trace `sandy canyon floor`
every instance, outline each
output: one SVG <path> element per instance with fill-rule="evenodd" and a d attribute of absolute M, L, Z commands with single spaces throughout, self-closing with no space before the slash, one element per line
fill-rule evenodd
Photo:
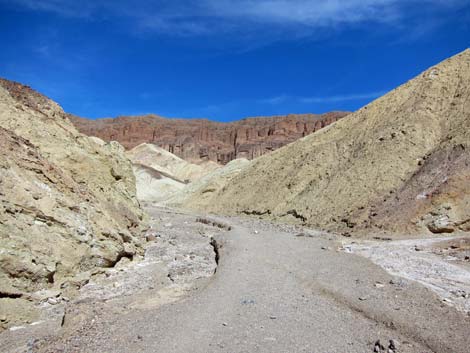
<path fill-rule="evenodd" d="M 147 210 L 152 217 L 152 229 L 149 233 L 145 258 L 138 261 L 121 262 L 114 268 L 98 272 L 81 290 L 79 297 L 71 300 L 51 292 L 42 305 L 44 314 L 41 320 L 0 333 L 0 352 L 309 352 L 444 352 L 461 353 L 470 352 L 470 284 L 469 239 L 464 237 L 403 240 L 374 239 L 356 240 L 300 227 L 280 225 L 254 219 L 199 215 L 147 205 Z"/>

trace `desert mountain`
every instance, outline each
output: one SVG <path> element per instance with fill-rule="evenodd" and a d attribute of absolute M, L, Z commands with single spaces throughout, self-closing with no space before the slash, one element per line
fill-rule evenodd
<path fill-rule="evenodd" d="M 199 165 L 188 162 L 163 149 L 151 144 L 142 144 L 126 152 L 126 154 L 133 164 L 134 173 L 136 177 L 137 196 L 139 200 L 153 202 L 167 199 L 177 191 L 182 189 L 188 182 L 192 182 L 220 167 L 217 163 L 210 161 L 202 161 Z"/>
<path fill-rule="evenodd" d="M 252 162 L 246 159 L 237 159 L 232 161 L 220 168 L 214 170 L 197 180 L 191 183 L 186 185 L 169 197 L 164 200 L 166 205 L 180 208 L 184 207 L 204 209 L 213 196 L 215 194 L 224 188 L 230 181 L 234 177 L 240 173 L 245 168 Z"/>
<path fill-rule="evenodd" d="M 217 163 L 210 161 L 202 161 L 198 164 L 190 163 L 167 151 L 159 147 L 152 144 L 148 144 L 144 143 L 126 152 L 126 154 L 131 161 L 135 164 L 145 165 L 183 182 L 191 182 L 198 179 L 211 171 L 220 167 Z"/>
<path fill-rule="evenodd" d="M 123 147 L 116 142 L 106 143 L 80 134 L 70 122 L 60 107 L 49 99 L 23 85 L 5 80 L 0 80 L 0 239 L 2 248 L 0 254 L 0 305 L 3 327 L 14 325 L 35 315 L 33 304 L 36 300 L 47 299 L 49 293 L 62 293 L 68 296 L 87 281 L 91 273 L 101 267 L 111 267 L 123 257 L 131 257 L 142 252 L 140 237 L 144 216 L 135 197 L 135 181 L 130 161 L 125 157 Z"/>
<path fill-rule="evenodd" d="M 105 119 L 91 120 L 70 116 L 71 120 L 82 133 L 91 136 L 96 136 L 107 141 L 116 140 L 129 150 L 143 143 L 152 143 L 190 162 L 198 162 L 202 160 L 210 160 L 221 164 L 225 164 L 234 159 L 241 158 L 252 159 L 272 151 L 322 128 L 344 117 L 348 113 L 342 112 L 333 112 L 319 115 L 307 114 L 269 117 L 249 118 L 229 123 L 222 123 L 201 119 L 168 119 L 153 115 L 134 117 L 121 117 L 113 119 Z"/>
<path fill-rule="evenodd" d="M 430 69 L 379 99 L 332 125 L 287 146 L 255 160 L 224 187 L 198 207 L 220 212 L 253 214 L 349 232 L 373 228 L 396 232 L 416 232 L 428 229 L 433 232 L 451 232 L 457 230 L 470 230 L 470 77 L 470 50 L 466 50 Z"/>

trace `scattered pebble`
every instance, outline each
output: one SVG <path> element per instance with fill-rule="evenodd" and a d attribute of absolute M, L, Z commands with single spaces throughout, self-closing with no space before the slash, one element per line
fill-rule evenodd
<path fill-rule="evenodd" d="M 241 304 L 245 305 L 254 304 L 255 304 L 255 300 L 251 299 L 243 299 L 242 301 L 241 299 Z"/>
<path fill-rule="evenodd" d="M 153 234 L 148 235 L 146 236 L 146 240 L 147 242 L 151 242 L 156 240 L 156 236 Z"/>
<path fill-rule="evenodd" d="M 48 298 L 47 301 L 50 305 L 54 305 L 58 304 L 58 300 L 54 298 Z"/>
<path fill-rule="evenodd" d="M 382 352 L 385 351 L 385 347 L 381 344 L 380 340 L 377 340 L 374 345 L 374 347 L 373 351 L 376 353 Z"/>
<path fill-rule="evenodd" d="M 396 279 L 393 279 L 389 281 L 389 283 L 395 286 L 400 287 L 404 287 L 409 283 L 405 280 L 400 278 Z"/>
<path fill-rule="evenodd" d="M 397 351 L 398 347 L 398 343 L 394 339 L 390 339 L 392 340 L 389 340 L 389 344 L 388 349 L 389 349 L 389 353 L 395 353 Z"/>

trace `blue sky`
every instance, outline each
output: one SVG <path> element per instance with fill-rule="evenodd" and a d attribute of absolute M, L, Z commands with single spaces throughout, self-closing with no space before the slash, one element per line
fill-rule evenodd
<path fill-rule="evenodd" d="M 470 47 L 470 0 L 162 0 L 81 0 L 0 0 L 0 76 L 27 84 L 57 101 L 69 112 L 91 118 L 152 113 L 170 117 L 205 117 L 222 122 L 252 116 L 298 113 L 318 113 L 334 110 L 355 110 L 442 60 Z"/>

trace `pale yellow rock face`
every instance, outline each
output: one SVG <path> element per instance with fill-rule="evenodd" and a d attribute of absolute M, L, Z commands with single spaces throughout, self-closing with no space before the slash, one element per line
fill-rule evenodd
<path fill-rule="evenodd" d="M 214 170 L 221 167 L 219 164 L 211 161 L 201 161 L 197 164 L 188 162 L 169 152 L 155 145 L 144 143 L 126 152 L 126 154 L 133 163 L 143 165 L 152 168 L 165 174 L 177 180 L 184 182 L 190 182 L 195 181 Z"/>
<path fill-rule="evenodd" d="M 238 174 L 251 163 L 249 160 L 241 158 L 229 162 L 228 164 L 220 168 L 214 170 L 197 180 L 191 183 L 186 185 L 180 190 L 174 193 L 168 198 L 164 202 L 165 205 L 173 207 L 205 210 L 208 206 L 214 196 L 219 192 Z"/>
<path fill-rule="evenodd" d="M 137 197 L 141 202 L 150 202 L 152 203 L 162 201 L 167 199 L 180 190 L 185 187 L 186 184 L 159 171 L 153 168 L 138 164 L 134 164 L 133 170 L 136 177 Z"/>
<path fill-rule="evenodd" d="M 441 217 L 448 217 L 448 221 L 455 230 L 468 228 L 470 217 L 469 197 L 470 103 L 470 49 L 434 67 L 353 114 L 309 136 L 255 160 L 223 188 L 211 194 L 199 208 L 224 213 L 250 213 L 337 230 L 354 231 L 374 227 L 400 232 L 415 232 L 434 228 L 429 224 Z M 450 160 L 436 176 L 430 164 L 439 165 Z"/>
<path fill-rule="evenodd" d="M 155 145 L 144 143 L 126 152 L 126 154 L 133 164 L 137 185 L 137 195 L 139 200 L 149 202 L 160 202 L 168 199 L 185 187 L 189 182 L 195 182 L 212 171 L 222 167 L 218 164 L 211 161 L 198 161 L 200 164 L 191 163 L 182 159 L 171 153 Z"/>
<path fill-rule="evenodd" d="M 95 268 L 113 266 L 122 256 L 131 257 L 141 252 L 141 233 L 145 225 L 145 217 L 135 196 L 135 180 L 130 162 L 124 155 L 124 149 L 117 143 L 104 143 L 80 134 L 66 118 L 61 108 L 54 102 L 20 85 L 1 80 L 0 85 L 0 292 L 3 296 L 29 298 L 29 294 L 40 289 L 61 288 L 62 292 L 74 291 Z M 3 326 L 13 325 L 15 318 L 11 318 Z M 5 307 L 5 299 L 0 299 L 0 310 Z"/>

